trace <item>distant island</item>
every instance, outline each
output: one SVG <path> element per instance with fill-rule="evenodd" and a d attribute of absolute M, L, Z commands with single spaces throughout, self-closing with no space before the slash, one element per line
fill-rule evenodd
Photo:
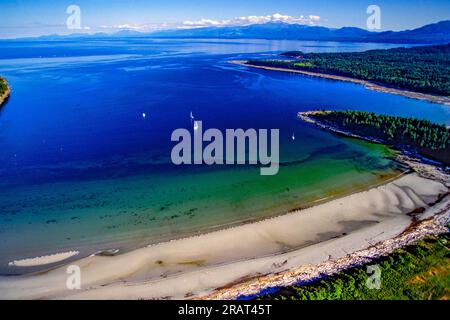
<path fill-rule="evenodd" d="M 447 166 L 450 166 L 450 129 L 443 125 L 435 124 L 430 121 L 384 115 L 376 115 L 375 113 L 359 111 L 314 111 L 299 113 L 299 117 L 303 120 L 314 123 L 326 129 L 349 136 L 356 137 L 392 145 L 403 151 L 413 151 L 418 153 L 422 156 L 435 160 Z"/>
<path fill-rule="evenodd" d="M 1 77 L 0 78 L 0 107 L 6 102 L 8 98 L 10 93 L 10 89 L 5 79 Z"/>
<path fill-rule="evenodd" d="M 403 95 L 414 98 L 432 101 L 437 103 L 450 104 L 450 44 L 445 45 L 427 46 L 408 48 L 399 48 L 384 50 L 373 50 L 362 52 L 338 53 L 305 53 L 293 51 L 284 53 L 281 55 L 290 59 L 282 59 L 237 61 L 236 63 L 243 65 L 262 68 L 270 70 L 294 72 L 344 81 L 349 81 L 366 85 L 369 89 Z"/>

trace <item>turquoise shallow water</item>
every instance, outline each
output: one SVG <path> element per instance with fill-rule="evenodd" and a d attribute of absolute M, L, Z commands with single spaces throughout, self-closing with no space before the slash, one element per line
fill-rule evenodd
<path fill-rule="evenodd" d="M 81 249 L 83 255 L 112 246 L 129 249 L 241 222 L 283 213 L 306 205 L 316 200 L 365 188 L 396 173 L 396 164 L 386 158 L 390 152 L 384 147 L 338 138 L 296 120 L 297 111 L 320 108 L 369 110 L 382 113 L 414 116 L 444 123 L 450 123 L 448 107 L 367 90 L 358 85 L 296 75 L 248 69 L 229 64 L 228 60 L 267 56 L 284 50 L 323 51 L 361 50 L 387 46 L 380 44 L 367 44 L 240 40 L 233 41 L 116 39 L 108 41 L 103 40 L 58 42 L 3 42 L 0 57 L 0 74 L 6 76 L 13 89 L 11 99 L 0 112 L 0 272 L 5 273 L 22 272 L 7 267 L 8 261 L 71 249 Z M 280 128 L 281 166 L 278 176 L 261 177 L 256 167 L 209 167 L 203 166 L 175 167 L 169 160 L 171 147 L 170 134 L 175 128 L 191 128 L 190 111 L 209 128 Z"/>

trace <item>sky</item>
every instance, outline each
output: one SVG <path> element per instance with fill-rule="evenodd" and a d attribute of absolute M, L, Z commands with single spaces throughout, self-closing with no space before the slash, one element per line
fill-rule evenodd
<path fill-rule="evenodd" d="M 366 22 L 369 15 L 366 11 L 369 5 L 378 5 L 381 11 L 381 31 L 409 29 L 444 20 L 450 20 L 450 0 L 444 0 L 311 0 L 307 1 L 303 0 L 69 0 L 0 0 L 0 38 L 12 38 L 53 34 L 112 32 L 125 29 L 141 31 L 180 28 L 193 28 L 211 26 L 245 25 L 273 21 L 323 26 L 335 28 L 347 26 L 366 28 Z M 67 20 L 75 11 L 66 12 L 70 5 L 76 5 L 80 10 L 79 20 L 70 20 L 80 22 L 76 29 L 67 29 Z"/>

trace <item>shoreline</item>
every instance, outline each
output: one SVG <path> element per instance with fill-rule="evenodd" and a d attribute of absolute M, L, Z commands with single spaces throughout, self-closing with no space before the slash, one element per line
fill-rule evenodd
<path fill-rule="evenodd" d="M 447 226 L 450 221 L 450 196 L 447 196 L 444 200 L 441 207 L 442 211 L 437 214 L 433 211 L 434 217 L 414 221 L 401 233 L 395 237 L 372 244 L 366 248 L 352 253 L 348 253 L 344 256 L 338 259 L 330 259 L 316 265 L 309 265 L 299 266 L 298 268 L 277 274 L 263 276 L 236 284 L 232 284 L 226 288 L 222 288 L 211 294 L 201 298 L 200 300 L 232 300 L 238 298 L 251 298 L 257 296 L 264 291 L 268 291 L 293 285 L 308 284 L 356 267 L 360 267 L 373 262 L 377 259 L 385 257 L 397 250 L 416 243 L 418 241 L 430 236 L 435 236 L 448 233 L 448 228 Z M 425 211 L 424 216 L 430 215 L 430 212 Z"/>
<path fill-rule="evenodd" d="M 435 236 L 449 232 L 450 214 L 450 175 L 427 159 L 416 155 L 411 156 L 406 150 L 400 150 L 395 160 L 408 167 L 419 176 L 442 183 L 448 190 L 445 194 L 440 195 L 437 201 L 428 208 L 418 208 L 410 213 L 413 218 L 410 225 L 401 233 L 393 238 L 375 243 L 362 250 L 351 253 L 346 252 L 345 256 L 338 259 L 330 259 L 325 262 L 315 265 L 300 266 L 291 270 L 275 274 L 266 275 L 250 279 L 245 279 L 238 283 L 233 283 L 224 288 L 220 288 L 213 293 L 201 298 L 205 300 L 230 300 L 238 298 L 250 298 L 255 297 L 265 291 L 269 292 L 275 289 L 295 285 L 308 284 L 356 267 L 360 267 L 373 262 L 373 260 L 388 256 L 396 250 L 411 245 L 429 236 Z M 375 143 L 386 144 L 383 141 L 358 135 L 335 128 L 309 117 L 309 115 L 323 111 L 312 111 L 308 112 L 299 112 L 298 116 L 301 120 L 315 125 L 333 134 L 349 138 L 353 138 Z"/>
<path fill-rule="evenodd" d="M 423 177 L 443 183 L 445 186 L 450 188 L 450 176 L 442 170 L 442 165 L 435 161 L 424 157 L 416 153 L 411 152 L 408 150 L 400 149 L 395 146 L 391 146 L 400 153 L 393 159 L 404 166 L 409 168 L 413 171 L 418 173 Z M 297 116 L 301 120 L 316 126 L 335 135 L 366 141 L 372 143 L 388 145 L 388 143 L 380 139 L 363 136 L 339 129 L 312 118 L 311 115 L 322 113 L 328 111 L 307 111 L 305 112 L 299 112 Z"/>
<path fill-rule="evenodd" d="M 247 63 L 245 60 L 233 60 L 228 63 L 242 66 L 272 71 L 295 73 L 338 81 L 349 82 L 362 85 L 367 89 L 385 93 L 395 94 L 409 98 L 428 101 L 434 103 L 450 106 L 450 97 L 429 94 L 411 91 L 407 89 L 403 89 L 386 86 L 366 80 L 343 76 L 329 74 L 323 73 L 299 70 L 295 69 L 271 67 L 267 66 L 261 66 Z"/>
<path fill-rule="evenodd" d="M 319 265 L 331 259 L 335 260 L 371 246 L 375 243 L 395 238 L 411 227 L 414 219 L 408 214 L 420 207 L 427 207 L 425 213 L 430 214 L 430 210 L 439 210 L 438 206 L 445 206 L 447 215 L 450 207 L 450 195 L 434 206 L 428 204 L 438 200 L 449 189 L 440 183 L 422 178 L 415 174 L 408 174 L 379 187 L 340 198 L 306 209 L 263 221 L 188 238 L 150 246 L 114 256 L 93 256 L 70 263 L 80 266 L 83 277 L 82 291 L 68 291 L 65 286 L 67 276 L 65 266 L 47 272 L 24 276 L 0 277 L 0 297 L 8 299 L 18 298 L 33 299 L 120 299 L 191 299 L 204 298 L 213 294 L 217 298 L 225 299 L 230 296 L 236 283 L 243 283 L 248 290 L 263 290 L 267 286 L 277 286 L 280 282 L 256 280 L 262 277 L 269 277 L 291 272 L 301 267 Z M 245 285 L 249 280 L 262 281 L 260 287 Z M 310 241 L 318 236 L 315 242 Z"/>
<path fill-rule="evenodd" d="M 353 185 L 349 186 L 343 191 L 336 192 L 331 195 L 302 203 L 291 209 L 275 213 L 261 217 L 256 217 L 244 219 L 211 227 L 197 229 L 195 231 L 180 235 L 176 237 L 168 236 L 136 246 L 129 247 L 128 242 L 133 240 L 134 236 L 130 234 L 122 238 L 99 243 L 60 247 L 50 250 L 43 249 L 31 255 L 10 257 L 11 259 L 7 260 L 9 272 L 0 273 L 0 277 L 20 276 L 24 276 L 47 272 L 74 262 L 74 261 L 98 254 L 115 250 L 119 250 L 122 255 L 142 248 L 174 241 L 180 241 L 216 232 L 230 230 L 237 227 L 262 222 L 280 217 L 332 201 L 350 196 L 354 194 L 367 191 L 387 184 L 394 181 L 411 172 L 409 168 L 397 165 L 397 170 L 391 174 L 387 174 L 382 178 L 378 178 L 372 183 L 365 185 Z M 77 252 L 77 255 L 67 255 L 73 252 Z M 26 261 L 26 264 L 20 265 L 22 261 Z M 53 259 L 58 256 L 61 259 Z M 47 263 L 41 263 L 45 261 L 50 261 Z"/>
<path fill-rule="evenodd" d="M 1 82 L 5 84 L 7 88 L 5 92 L 4 91 L 2 95 L 0 95 L 0 108 L 5 104 L 8 99 L 10 95 L 11 90 L 5 78 L 0 77 L 0 82 Z"/>
<path fill-rule="evenodd" d="M 156 244 L 121 254 L 107 254 L 95 255 L 70 262 L 70 264 L 79 266 L 82 274 L 82 289 L 73 291 L 65 288 L 67 276 L 66 265 L 42 272 L 20 276 L 0 277 L 0 298 L 5 299 L 229 299 L 254 296 L 266 290 L 319 279 L 325 275 L 332 275 L 355 266 L 362 265 L 412 243 L 427 236 L 448 232 L 447 225 L 450 221 L 450 176 L 432 164 L 424 163 L 423 159 L 416 159 L 401 152 L 395 159 L 415 173 L 406 173 L 369 189 L 320 203 L 310 207 L 259 221 L 194 236 Z M 311 112 L 299 113 L 299 118 L 336 134 L 378 143 L 382 142 L 358 136 L 323 125 L 308 116 Z"/>

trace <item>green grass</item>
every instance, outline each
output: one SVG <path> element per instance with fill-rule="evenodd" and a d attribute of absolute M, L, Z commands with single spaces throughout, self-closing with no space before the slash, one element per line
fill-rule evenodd
<path fill-rule="evenodd" d="M 308 62 L 297 62 L 299 63 L 294 63 L 293 66 L 298 67 L 313 67 L 313 64 Z"/>
<path fill-rule="evenodd" d="M 264 300 L 409 300 L 450 299 L 450 253 L 449 246 L 450 233 L 441 236 L 427 238 L 414 245 L 398 250 L 386 257 L 369 264 L 370 265 L 378 265 L 381 271 L 381 284 L 380 289 L 369 289 L 366 284 L 370 274 L 366 273 L 368 265 L 354 268 L 339 274 L 307 285 L 286 287 L 273 294 L 264 295 L 258 298 Z"/>

